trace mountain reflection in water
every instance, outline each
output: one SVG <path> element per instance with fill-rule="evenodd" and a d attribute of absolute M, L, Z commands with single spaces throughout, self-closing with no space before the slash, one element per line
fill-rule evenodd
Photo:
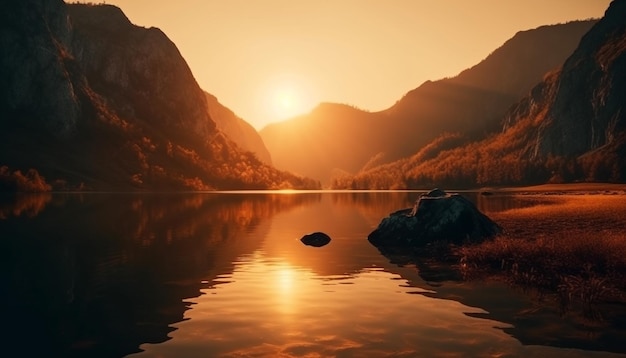
<path fill-rule="evenodd" d="M 365 238 L 384 216 L 397 209 L 411 206 L 420 193 L 406 192 L 364 193 L 315 193 L 273 194 L 84 194 L 8 197 L 0 203 L 1 299 L 5 330 L 2 340 L 9 351 L 24 352 L 24 356 L 67 356 L 118 357 L 137 352 L 140 357 L 272 356 L 374 356 L 457 355 L 519 355 L 526 354 L 587 355 L 593 352 L 527 345 L 543 344 L 513 325 L 514 315 L 530 305 L 528 298 L 499 284 L 448 282 L 434 286 L 425 281 L 415 266 L 398 266 L 380 254 Z M 501 198 L 494 199 L 468 194 L 484 211 L 506 210 L 515 205 Z M 298 240 L 305 234 L 317 231 L 326 232 L 333 240 L 323 248 L 306 247 Z M 584 337 L 568 346 L 585 349 Z M 561 347 L 569 347 L 557 339 L 545 343 Z M 553 317 L 547 317 L 544 325 L 555 325 Z M 499 323 L 489 312 L 497 310 Z M 516 340 L 527 336 L 532 341 Z"/>

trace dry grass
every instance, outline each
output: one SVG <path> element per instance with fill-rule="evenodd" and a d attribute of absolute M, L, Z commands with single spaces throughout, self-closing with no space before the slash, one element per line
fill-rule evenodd
<path fill-rule="evenodd" d="M 496 189 L 496 191 L 509 192 L 518 192 L 516 193 L 525 192 L 535 194 L 539 192 L 559 192 L 557 193 L 576 192 L 588 194 L 595 192 L 618 192 L 623 194 L 626 190 L 626 184 L 608 183 L 590 183 L 584 182 L 582 183 L 556 184 L 544 184 L 532 186 L 504 188 Z"/>
<path fill-rule="evenodd" d="M 552 198 L 545 204 L 534 207 L 510 210 L 491 216 L 508 230 L 506 234 L 491 241 L 460 248 L 458 253 L 461 258 L 461 268 L 466 277 L 478 277 L 499 276 L 516 285 L 558 295 L 560 303 L 565 308 L 573 304 L 581 304 L 586 314 L 591 312 L 592 305 L 605 300 L 623 299 L 626 288 L 626 198 L 622 195 L 560 195 Z"/>
<path fill-rule="evenodd" d="M 573 304 L 581 304 L 586 314 L 590 314 L 594 304 L 607 300 L 622 300 L 626 289 L 626 234 L 597 235 L 593 233 L 569 235 L 565 233 L 559 236 L 544 237 L 533 240 L 525 239 L 516 239 L 505 236 L 478 245 L 460 248 L 461 271 L 469 278 L 496 276 L 505 278 L 508 282 L 525 289 L 535 289 L 544 294 L 558 294 L 559 301 L 564 309 Z"/>
<path fill-rule="evenodd" d="M 509 237 L 518 238 L 535 239 L 550 236 L 584 236 L 590 233 L 605 235 L 609 235 L 626 233 L 626 196 L 622 195 L 569 195 L 523 195 L 522 198 L 526 201 L 537 202 L 532 206 L 495 213 L 490 216 L 504 227 Z"/>

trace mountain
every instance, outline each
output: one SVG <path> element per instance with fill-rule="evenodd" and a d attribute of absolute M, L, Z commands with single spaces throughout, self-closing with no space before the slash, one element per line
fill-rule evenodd
<path fill-rule="evenodd" d="M 54 189 L 136 190 L 308 188 L 318 186 L 314 181 L 280 171 L 260 161 L 256 155 L 243 150 L 222 132 L 211 117 L 206 95 L 199 87 L 186 63 L 174 44 L 158 28 L 144 28 L 133 25 L 119 8 L 110 5 L 66 4 L 60 0 L 4 1 L 0 7 L 0 104 L 0 166 L 11 169 L 33 169 L 52 181 Z"/>
<path fill-rule="evenodd" d="M 253 152 L 263 162 L 267 164 L 272 163 L 270 154 L 258 132 L 247 122 L 234 114 L 234 112 L 220 103 L 215 96 L 205 92 L 209 112 L 209 116 L 215 121 L 217 128 L 235 142 L 242 149 L 246 151 Z"/>
<path fill-rule="evenodd" d="M 478 64 L 454 77 L 434 82 L 428 82 L 409 92 L 385 113 L 396 121 L 408 123 L 407 129 L 396 133 L 401 141 L 407 140 L 415 142 L 415 131 L 419 130 L 423 139 L 418 147 L 413 148 L 411 154 L 444 131 L 457 131 L 469 134 L 473 137 L 499 129 L 501 116 L 510 106 L 521 98 L 535 85 L 542 80 L 545 73 L 562 65 L 565 60 L 577 46 L 581 38 L 596 21 L 576 21 L 565 24 L 546 26 L 518 33 Z M 397 153 L 403 157 L 409 153 Z"/>
<path fill-rule="evenodd" d="M 468 144 L 461 143 L 453 136 L 442 136 L 409 158 L 340 178 L 333 183 L 334 188 L 369 188 L 450 186 L 459 187 L 474 187 L 484 185 L 514 185 L 553 182 L 592 181 L 626 182 L 626 102 L 623 97 L 626 92 L 626 0 L 614 0 L 603 17 L 582 38 L 578 46 L 560 68 L 549 73 L 503 116 L 501 132 Z"/>
<path fill-rule="evenodd" d="M 626 0 L 614 0 L 606 11 L 605 15 L 582 39 L 579 46 L 567 60 L 559 73 L 549 77 L 534 89 L 532 93 L 511 110 L 505 120 L 505 128 L 520 126 L 530 119 L 540 123 L 533 131 L 525 151 L 523 158 L 536 161 L 548 158 L 577 158 L 580 163 L 587 167 L 585 173 L 587 179 L 596 180 L 626 181 L 626 103 L 624 95 L 626 91 Z"/>
<path fill-rule="evenodd" d="M 367 165 L 391 162 L 411 155 L 445 132 L 460 132 L 466 135 L 468 140 L 481 138 L 500 129 L 500 121 L 505 111 L 542 79 L 545 73 L 561 65 L 576 47 L 582 36 L 596 22 L 589 20 L 541 27 L 518 33 L 477 65 L 462 72 L 457 77 L 427 82 L 408 93 L 389 109 L 374 114 L 355 109 L 331 111 L 332 104 L 324 104 L 324 111 L 314 110 L 311 114 L 267 126 L 260 133 L 273 158 L 273 163 L 279 168 L 316 178 L 328 183 L 333 172 L 355 172 Z"/>
<path fill-rule="evenodd" d="M 332 103 L 321 103 L 308 114 L 284 122 L 270 124 L 259 132 L 270 152 L 275 165 L 298 174 L 327 181 L 334 171 L 357 171 L 371 158 L 377 147 L 381 147 L 382 141 L 363 142 L 367 138 L 372 138 L 372 130 L 379 127 L 378 114 L 363 111 L 348 105 Z"/>

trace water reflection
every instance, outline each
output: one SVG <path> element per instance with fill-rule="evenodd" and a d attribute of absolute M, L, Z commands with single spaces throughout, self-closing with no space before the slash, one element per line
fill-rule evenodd
<path fill-rule="evenodd" d="M 290 196 L 286 195 L 225 196 L 221 195 L 140 195 L 94 194 L 90 195 L 68 195 L 55 197 L 54 204 L 34 217 L 20 208 L 41 206 L 25 205 L 19 200 L 12 212 L 23 216 L 0 220 L 1 241 L 0 296 L 4 323 L 14 328 L 4 338 L 16 348 L 34 349 L 44 357 L 53 352 L 58 356 L 121 356 L 138 350 L 139 344 L 146 342 L 161 342 L 167 339 L 171 323 L 181 321 L 188 304 L 182 300 L 200 295 L 201 281 L 232 271 L 235 259 L 258 248 L 261 242 L 245 233 L 267 231 L 269 218 L 277 213 L 320 200 L 318 195 Z M 32 203 L 50 203 L 50 196 L 33 197 Z"/>
<path fill-rule="evenodd" d="M 459 346 L 470 346 L 475 340 L 482 342 L 472 349 L 476 352 L 489 351 L 495 342 L 505 343 L 510 340 L 505 334 L 492 328 L 497 322 L 473 319 L 462 312 L 480 313 L 485 311 L 463 306 L 457 302 L 434 300 L 421 295 L 407 295 L 407 293 L 422 293 L 426 290 L 410 286 L 400 275 L 391 274 L 382 268 L 364 268 L 359 273 L 321 277 L 302 267 L 297 267 L 259 252 L 238 262 L 233 273 L 227 277 L 231 284 L 221 284 L 205 291 L 206 295 L 194 299 L 194 308 L 186 313 L 188 320 L 174 325 L 179 329 L 171 334 L 173 339 L 159 346 L 145 345 L 141 347 L 147 350 L 136 357 L 169 356 L 197 357 L 212 356 L 238 357 L 243 356 L 304 356 L 308 355 L 328 357 L 341 356 L 384 356 L 394 352 L 407 356 L 439 354 L 451 340 L 449 332 L 454 332 L 454 339 Z M 193 332 L 192 338 L 185 332 Z"/>
<path fill-rule="evenodd" d="M 18 217 L 24 215 L 30 217 L 36 217 L 50 202 L 53 196 L 49 193 L 31 194 L 6 194 L 0 193 L 0 220 L 5 220 L 11 217 Z"/>
<path fill-rule="evenodd" d="M 420 193 L 398 193 L 214 194 L 124 195 L 120 194 L 54 195 L 30 201 L 37 204 L 13 204 L 0 221 L 0 307 L 10 332 L 2 336 L 7 350 L 15 348 L 36 356 L 66 356 L 117 357 L 143 350 L 137 357 L 278 356 L 454 356 L 587 355 L 591 352 L 522 345 L 530 343 L 572 347 L 573 343 L 535 341 L 537 326 L 554 327 L 551 334 L 566 326 L 550 315 L 525 326 L 515 316 L 532 305 L 526 297 L 501 285 L 444 281 L 434 286 L 421 263 L 394 261 L 383 256 L 365 239 L 384 216 L 400 208 L 411 206 Z M 305 234 L 318 231 L 326 232 L 334 239 L 321 249 L 305 246 L 298 240 Z M 496 202 L 491 198 L 473 197 L 479 205 Z M 499 204 L 490 211 L 503 209 L 507 204 Z"/>

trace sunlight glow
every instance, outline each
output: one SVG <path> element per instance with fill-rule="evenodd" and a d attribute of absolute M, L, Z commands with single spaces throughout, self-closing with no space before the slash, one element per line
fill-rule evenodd
<path fill-rule="evenodd" d="M 294 107 L 296 100 L 293 94 L 289 91 L 284 91 L 286 92 L 281 92 L 277 93 L 277 103 L 281 109 L 281 110 L 285 111 L 289 111 L 290 110 Z"/>
<path fill-rule="evenodd" d="M 313 97 L 310 89 L 308 86 L 308 80 L 297 75 L 291 74 L 281 74 L 269 81 L 264 89 L 265 104 L 267 115 L 275 120 L 283 120 L 307 113 L 318 103 Z"/>
<path fill-rule="evenodd" d="M 287 87 L 276 89 L 274 92 L 271 105 L 272 107 L 273 116 L 280 119 L 289 118 L 302 113 L 304 110 L 302 107 L 301 101 L 299 95 L 295 89 Z"/>

